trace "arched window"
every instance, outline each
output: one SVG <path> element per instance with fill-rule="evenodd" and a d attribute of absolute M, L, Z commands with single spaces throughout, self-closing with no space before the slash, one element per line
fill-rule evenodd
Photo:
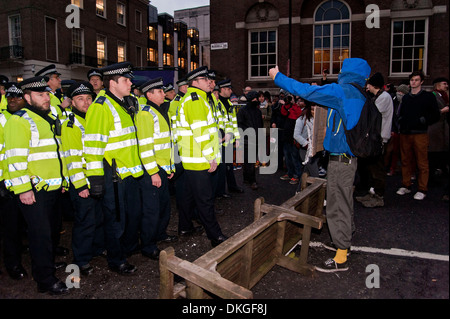
<path fill-rule="evenodd" d="M 316 10 L 314 18 L 314 54 L 313 75 L 321 75 L 323 70 L 328 69 L 330 74 L 338 74 L 341 68 L 343 60 L 350 56 L 350 12 L 349 8 L 344 2 L 336 0 L 330 0 L 322 3 Z"/>

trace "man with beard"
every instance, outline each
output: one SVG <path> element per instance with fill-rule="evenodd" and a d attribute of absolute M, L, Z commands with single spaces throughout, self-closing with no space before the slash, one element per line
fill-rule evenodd
<path fill-rule="evenodd" d="M 55 276 L 55 243 L 58 236 L 60 218 L 57 205 L 57 198 L 66 185 L 63 166 L 58 138 L 58 123 L 55 118 L 50 112 L 50 99 L 46 77 L 39 76 L 25 80 L 20 84 L 27 105 L 21 110 L 12 115 L 5 125 L 5 141 L 6 161 L 11 181 L 11 189 L 18 200 L 18 204 L 27 224 L 30 253 L 32 258 L 32 275 L 37 284 L 39 292 L 48 292 L 52 294 L 62 294 L 68 291 L 67 285 Z"/>

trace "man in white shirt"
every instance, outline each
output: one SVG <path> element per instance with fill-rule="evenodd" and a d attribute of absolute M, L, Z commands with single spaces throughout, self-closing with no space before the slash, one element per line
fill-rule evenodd
<path fill-rule="evenodd" d="M 360 202 L 366 207 L 384 207 L 384 196 L 386 179 L 386 175 L 384 163 L 384 151 L 383 149 L 383 154 L 375 157 L 366 158 L 358 160 L 358 171 L 360 179 L 359 185 L 357 185 L 357 190 L 367 192 L 367 194 L 363 196 L 357 196 L 355 199 Z M 393 112 L 394 108 L 392 98 L 389 93 L 383 90 L 384 83 L 384 79 L 381 73 L 377 72 L 368 79 L 366 86 L 366 90 L 373 94 L 373 98 L 378 109 L 382 116 L 381 136 L 383 140 L 383 147 L 384 149 L 389 140 L 391 136 L 391 131 Z M 374 187 L 374 194 L 368 192 L 370 187 Z"/>

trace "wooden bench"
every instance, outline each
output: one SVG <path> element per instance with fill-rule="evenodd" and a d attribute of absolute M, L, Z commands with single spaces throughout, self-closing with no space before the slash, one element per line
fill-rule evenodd
<path fill-rule="evenodd" d="M 254 222 L 219 245 L 192 262 L 176 257 L 172 246 L 161 251 L 159 260 L 160 272 L 160 285 L 159 298 L 164 299 L 180 298 L 197 299 L 207 298 L 244 299 L 253 298 L 253 294 L 250 289 L 276 265 L 280 266 L 305 275 L 311 275 L 315 268 L 307 263 L 309 243 L 312 228 L 321 229 L 325 220 L 323 213 L 323 204 L 325 197 L 326 181 L 322 179 L 308 178 L 303 190 L 279 206 L 264 203 L 264 198 L 258 198 L 254 204 Z M 299 259 L 291 258 L 285 255 L 302 239 Z M 185 282 L 174 283 L 174 275 L 183 278 Z"/>

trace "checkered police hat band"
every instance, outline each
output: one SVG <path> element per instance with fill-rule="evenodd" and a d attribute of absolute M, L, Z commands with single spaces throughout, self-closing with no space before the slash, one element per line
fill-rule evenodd
<path fill-rule="evenodd" d="M 131 73 L 131 70 L 128 68 L 120 68 L 118 69 L 117 69 L 109 71 L 106 71 L 102 74 L 105 75 L 120 75 L 126 73 Z"/>
<path fill-rule="evenodd" d="M 5 92 L 7 93 L 22 94 L 23 94 L 23 91 L 18 88 L 14 85 L 12 85 L 12 86 L 8 88 Z"/>
<path fill-rule="evenodd" d="M 45 79 L 40 80 L 42 81 L 37 81 L 28 83 L 21 86 L 22 88 L 22 90 L 30 89 L 43 88 L 48 86 L 46 81 L 45 80 Z"/>
<path fill-rule="evenodd" d="M 200 76 L 208 76 L 208 71 L 206 70 L 202 70 L 200 71 L 195 73 L 191 75 L 190 75 L 188 80 L 192 80 Z"/>
<path fill-rule="evenodd" d="M 163 85 L 163 81 L 157 81 L 159 82 L 155 82 L 150 84 L 146 86 L 141 90 L 144 92 L 146 92 L 154 88 L 161 88 Z"/>

